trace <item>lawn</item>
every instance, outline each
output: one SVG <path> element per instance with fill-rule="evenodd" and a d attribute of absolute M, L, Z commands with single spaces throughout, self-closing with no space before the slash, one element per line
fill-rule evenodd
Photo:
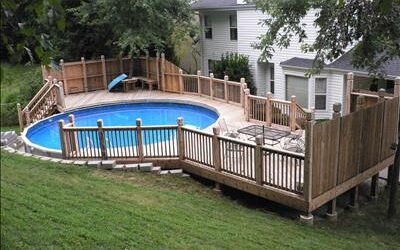
<path fill-rule="evenodd" d="M 369 203 L 358 212 L 340 214 L 338 223 L 334 224 L 324 221 L 318 221 L 314 227 L 304 226 L 297 222 L 260 209 L 250 208 L 223 195 L 215 193 L 208 187 L 192 179 L 175 176 L 159 176 L 143 173 L 117 173 L 52 163 L 10 154 L 2 151 L 1 156 L 1 249 L 11 249 L 78 248 L 83 249 L 104 248 L 121 249 L 125 248 L 156 249 L 265 249 L 272 248 L 323 249 L 400 249 L 400 216 L 395 217 L 393 221 L 386 221 L 385 216 L 387 200 L 385 195 L 376 203 Z M 400 195 L 396 201 L 400 206 Z"/>

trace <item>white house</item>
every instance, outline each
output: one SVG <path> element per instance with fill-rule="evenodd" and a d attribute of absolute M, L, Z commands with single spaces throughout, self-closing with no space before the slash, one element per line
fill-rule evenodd
<path fill-rule="evenodd" d="M 258 37 L 266 32 L 266 27 L 260 26 L 260 20 L 265 19 L 265 15 L 253 5 L 244 3 L 240 0 L 198 0 L 191 7 L 198 12 L 202 31 L 201 40 L 201 61 L 203 75 L 212 72 L 214 62 L 220 60 L 222 54 L 229 52 L 235 52 L 249 56 L 250 65 L 257 91 L 257 95 L 264 96 L 269 92 L 273 93 L 276 98 L 288 100 L 292 95 L 296 95 L 299 104 L 306 108 L 314 107 L 317 119 L 331 118 L 332 106 L 336 101 L 344 105 L 345 77 L 348 72 L 354 72 L 355 76 L 354 81 L 356 87 L 369 89 L 373 79 L 369 78 L 367 70 L 355 70 L 350 63 L 350 53 L 346 54 L 334 62 L 326 66 L 320 74 L 309 78 L 305 78 L 305 73 L 312 65 L 315 53 L 302 53 L 297 39 L 293 38 L 289 47 L 285 49 L 276 48 L 275 53 L 268 63 L 259 61 L 261 51 L 253 48 L 252 44 L 258 41 Z M 400 59 L 386 64 L 387 78 L 378 82 L 379 88 L 383 88 L 393 92 L 394 77 L 400 76 Z M 312 42 L 317 36 L 316 29 L 313 23 L 316 11 L 311 11 L 304 17 L 305 28 L 307 35 L 305 42 Z"/>

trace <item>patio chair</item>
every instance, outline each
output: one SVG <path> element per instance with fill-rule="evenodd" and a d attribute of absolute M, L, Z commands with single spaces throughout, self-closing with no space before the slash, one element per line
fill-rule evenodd
<path fill-rule="evenodd" d="M 229 130 L 225 120 L 226 119 L 222 118 L 218 120 L 218 124 L 222 135 L 233 138 L 239 138 L 240 134 L 237 131 L 233 130 Z"/>
<path fill-rule="evenodd" d="M 294 133 L 288 136 L 281 140 L 281 145 L 280 143 L 281 148 L 285 150 L 297 152 L 302 153 L 306 152 L 305 151 L 305 131 L 300 132 L 302 133 Z"/>

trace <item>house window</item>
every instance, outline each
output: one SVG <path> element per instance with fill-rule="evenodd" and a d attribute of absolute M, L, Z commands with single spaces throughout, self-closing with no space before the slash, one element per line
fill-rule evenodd
<path fill-rule="evenodd" d="M 208 39 L 212 39 L 212 29 L 211 18 L 208 16 L 204 16 L 204 22 L 205 38 Z"/>
<path fill-rule="evenodd" d="M 318 110 L 326 110 L 326 106 L 327 84 L 327 78 L 316 78 L 315 81 L 315 109 Z"/>
<path fill-rule="evenodd" d="M 235 15 L 231 15 L 229 16 L 230 22 L 230 40 L 236 40 L 238 39 L 237 22 L 237 16 Z"/>
<path fill-rule="evenodd" d="M 301 107 L 308 108 L 308 78 L 295 76 L 287 75 L 286 76 L 286 100 L 290 100 L 291 96 L 296 96 L 297 100 L 297 102 Z"/>
<path fill-rule="evenodd" d="M 274 94 L 275 92 L 275 88 L 274 73 L 274 65 L 272 62 L 270 65 L 270 92 Z"/>

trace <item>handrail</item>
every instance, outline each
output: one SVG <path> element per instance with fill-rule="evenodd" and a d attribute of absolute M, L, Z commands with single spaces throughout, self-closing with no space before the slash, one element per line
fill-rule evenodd
<path fill-rule="evenodd" d="M 43 92 L 45 92 L 49 87 L 50 84 L 51 86 L 51 81 L 50 81 L 47 79 L 45 79 L 46 82 L 41 88 L 29 102 L 24 108 L 25 109 L 21 110 L 25 112 L 30 110 L 30 108 L 29 107 L 34 104 L 37 100 L 37 99 L 41 97 Z"/>
<path fill-rule="evenodd" d="M 43 99 L 44 101 L 44 99 L 49 97 L 48 94 L 54 89 L 58 87 L 59 86 L 55 84 L 51 86 L 41 97 L 35 104 L 28 112 L 30 113 L 31 111 L 36 109 L 39 104 L 40 104 Z"/>

